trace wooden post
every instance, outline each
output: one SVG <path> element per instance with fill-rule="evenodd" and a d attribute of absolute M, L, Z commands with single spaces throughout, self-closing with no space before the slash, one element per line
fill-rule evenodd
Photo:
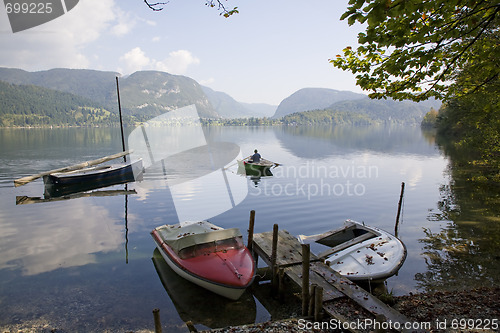
<path fill-rule="evenodd" d="M 161 324 L 159 311 L 161 311 L 157 308 L 156 308 L 154 309 L 153 310 L 154 321 L 155 329 L 155 333 L 162 333 L 162 329 Z"/>
<path fill-rule="evenodd" d="M 320 285 L 315 288 L 315 294 L 314 313 L 314 320 L 319 322 L 322 318 L 323 294 L 323 289 Z"/>
<path fill-rule="evenodd" d="M 198 332 L 196 328 L 192 322 L 193 321 L 188 321 L 187 320 L 186 325 L 188 328 L 190 333 L 192 332 L 196 332 L 194 333 Z"/>
<path fill-rule="evenodd" d="M 248 234 L 248 243 L 247 248 L 251 251 L 252 251 L 253 241 L 254 228 L 255 216 L 255 210 L 251 210 L 250 212 L 250 216 Z"/>
<path fill-rule="evenodd" d="M 278 225 L 274 223 L 273 230 L 272 246 L 271 263 L 271 268 L 272 272 L 271 281 L 272 286 L 271 291 L 274 296 L 276 295 L 278 282 L 277 275 L 277 263 L 276 265 L 277 259 L 277 254 L 278 232 Z"/>
<path fill-rule="evenodd" d="M 378 323 L 378 327 L 375 331 L 375 333 L 382 333 L 387 332 L 387 330 L 382 328 L 384 323 L 388 320 L 387 319 L 383 314 L 377 314 L 375 317 L 375 319 Z"/>
<path fill-rule="evenodd" d="M 315 290 L 317 286 L 316 284 L 311 284 L 310 295 L 309 307 L 307 316 L 313 316 L 314 312 L 315 300 Z"/>
<path fill-rule="evenodd" d="M 118 77 L 116 77 L 117 93 L 118 103 L 119 115 L 121 132 L 122 146 L 122 150 L 124 151 L 126 150 L 125 147 L 124 132 L 123 127 L 122 114 L 120 98 L 119 85 L 118 81 Z M 123 156 L 125 164 L 127 162 L 126 157 L 126 155 Z"/>
<path fill-rule="evenodd" d="M 402 182 L 401 187 L 400 199 L 399 199 L 397 215 L 396 219 L 395 228 L 395 236 L 398 237 L 399 222 L 402 205 L 402 200 L 403 202 L 405 184 L 406 183 Z"/>
<path fill-rule="evenodd" d="M 280 269 L 279 267 L 278 280 L 278 297 L 280 302 L 283 302 L 284 300 L 285 287 L 284 284 L 284 275 L 285 277 L 284 269 L 282 266 Z"/>
<path fill-rule="evenodd" d="M 308 312 L 309 300 L 309 280 L 310 258 L 310 244 L 302 244 L 302 282 L 302 316 L 306 316 Z"/>

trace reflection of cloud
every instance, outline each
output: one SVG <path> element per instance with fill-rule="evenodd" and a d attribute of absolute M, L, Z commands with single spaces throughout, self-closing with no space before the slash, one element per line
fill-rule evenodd
<path fill-rule="evenodd" d="M 422 179 L 423 173 L 422 168 L 416 168 L 412 170 L 409 176 L 407 183 L 408 186 L 413 187 L 414 187 L 418 185 Z"/>
<path fill-rule="evenodd" d="M 77 200 L 64 202 L 64 209 L 60 209 L 55 205 L 34 205 L 25 209 L 31 211 L 26 221 L 21 224 L 13 218 L 4 216 L 0 225 L 0 246 L 2 253 L 0 260 L 0 269 L 10 268 L 15 269 L 21 268 L 24 275 L 33 275 L 47 272 L 64 267 L 80 266 L 95 262 L 95 253 L 113 251 L 118 249 L 123 241 L 122 232 L 122 226 L 118 224 L 109 216 L 109 212 L 104 207 L 88 205 L 88 202 Z"/>
<path fill-rule="evenodd" d="M 401 175 L 406 176 L 405 178 L 407 179 L 405 183 L 407 187 L 413 188 L 417 186 L 421 181 L 423 177 L 423 166 L 418 163 L 418 161 L 409 161 L 401 168 L 400 173 Z"/>

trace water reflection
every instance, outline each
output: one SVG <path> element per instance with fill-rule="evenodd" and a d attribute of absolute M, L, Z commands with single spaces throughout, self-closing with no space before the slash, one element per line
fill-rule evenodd
<path fill-rule="evenodd" d="M 428 271 L 416 274 L 415 278 L 421 288 L 428 290 L 451 290 L 469 287 L 500 284 L 500 244 L 498 240 L 500 236 L 500 193 L 495 189 L 498 185 L 485 182 L 479 176 L 482 169 L 469 165 L 470 153 L 460 150 L 450 142 L 444 141 L 441 137 L 439 141 L 442 151 L 450 157 L 450 164 L 446 173 L 450 176 L 449 182 L 440 185 L 440 199 L 437 203 L 437 208 L 431 211 L 427 219 L 435 225 L 424 229 L 425 237 L 418 240 L 423 246 L 425 259 Z"/>
<path fill-rule="evenodd" d="M 255 232 L 267 232 L 275 222 L 293 234 L 310 234 L 329 230 L 348 217 L 388 230 L 394 227 L 401 181 L 407 184 L 400 235 L 408 248 L 408 258 L 398 275 L 388 280 L 388 289 L 396 295 L 436 288 L 465 286 L 469 283 L 499 283 L 500 191 L 468 183 L 471 174 L 460 175 L 457 168 L 446 170 L 448 160 L 456 157 L 440 152 L 434 145 L 432 136 L 422 135 L 417 128 L 400 127 L 351 128 L 213 127 L 208 129 L 210 141 L 234 142 L 246 153 L 258 148 L 264 157 L 284 164 L 273 170 L 273 177 L 258 179 L 258 188 L 250 184 L 249 194 L 240 204 L 228 211 L 213 217 L 212 222 L 225 227 L 248 228 L 248 211 L 257 210 Z M 189 305 L 181 311 L 172 304 L 151 262 L 151 255 L 154 245 L 149 233 L 155 226 L 178 221 L 168 182 L 160 183 L 164 169 L 149 170 L 144 176 L 155 187 L 131 186 L 137 193 L 132 196 L 89 197 L 31 205 L 14 205 L 16 196 L 43 199 L 43 184 L 39 181 L 17 188 L 13 187 L 12 179 L 108 155 L 121 150 L 119 129 L 73 129 L 0 130 L 0 261 L 0 321 L 3 326 L 35 316 L 64 321 L 60 328 L 69 331 L 79 320 L 83 332 L 85 324 L 96 323 L 101 331 L 137 331 L 152 327 L 151 309 L 160 307 L 163 321 L 176 331 L 186 331 L 179 313 L 188 313 L 195 306 Z M 84 311 L 68 311 L 68 300 L 74 299 Z M 124 198 L 129 199 L 128 224 L 124 227 Z M 236 174 L 236 166 L 226 170 L 247 183 L 242 176 Z M 192 210 L 204 211 L 207 207 L 197 203 Z M 232 311 L 221 305 L 220 315 Z M 213 319 L 199 319 L 209 326 Z M 257 301 L 257 315 L 263 310 Z M 122 184 L 111 190 L 123 190 Z M 246 322 L 237 317 L 234 322 Z M 128 250 L 129 264 L 125 259 Z M 199 190 L 191 187 L 194 194 Z"/>
<path fill-rule="evenodd" d="M 117 251 L 122 247 L 124 239 L 122 232 L 122 223 L 113 217 L 105 207 L 90 204 L 81 200 L 64 201 L 64 210 L 59 203 L 53 203 L 49 210 L 46 205 L 35 205 L 23 206 L 25 219 L 21 224 L 17 219 L 5 218 L 5 213 L 1 213 L 0 234 L 1 254 L 0 258 L 0 269 L 20 269 L 23 275 L 34 275 L 66 267 L 81 266 L 96 262 L 95 253 Z M 34 216 L 41 215 L 43 210 L 43 220 L 38 219 Z M 63 210 L 72 214 L 62 213 Z"/>
<path fill-rule="evenodd" d="M 285 148 L 297 157 L 312 159 L 320 159 L 334 156 L 351 154 L 360 150 L 368 150 L 373 152 L 397 154 L 411 154 L 427 156 L 436 153 L 436 148 L 430 144 L 426 147 L 420 143 L 421 131 L 419 127 L 385 126 L 338 127 L 332 126 L 289 126 L 283 127 L 275 128 L 275 135 Z"/>
<path fill-rule="evenodd" d="M 254 298 L 248 290 L 236 301 L 232 301 L 211 292 L 192 283 L 181 277 L 170 268 L 158 250 L 159 249 L 155 249 L 152 258 L 155 268 L 163 285 L 181 318 L 185 322 L 190 321 L 194 324 L 201 324 L 212 329 L 236 325 L 241 325 L 254 323 L 256 318 L 256 304 Z"/>

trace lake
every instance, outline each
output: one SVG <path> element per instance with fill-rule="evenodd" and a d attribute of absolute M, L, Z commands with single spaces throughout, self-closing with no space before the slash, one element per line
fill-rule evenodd
<path fill-rule="evenodd" d="M 294 235 L 318 233 L 341 226 L 344 220 L 351 219 L 394 232 L 402 181 L 406 184 L 398 235 L 408 248 L 408 256 L 398 275 L 386 280 L 387 289 L 395 295 L 497 283 L 500 276 L 498 250 L 499 212 L 472 200 L 458 215 L 460 193 L 468 193 L 469 188 L 456 186 L 449 160 L 436 145 L 432 135 L 424 133 L 417 127 L 375 127 L 215 127 L 203 128 L 209 142 L 230 142 L 240 148 L 243 158 L 258 149 L 263 157 L 281 164 L 272 170 L 273 177 L 251 178 L 238 175 L 236 165 L 226 165 L 225 172 L 239 184 L 237 188 L 214 182 L 207 184 L 217 194 L 207 195 L 203 186 L 166 186 L 159 171 L 146 172 L 143 181 L 105 188 L 109 196 L 86 195 L 64 200 L 45 200 L 42 179 L 17 188 L 13 187 L 13 179 L 113 154 L 121 150 L 120 130 L 110 128 L 0 129 L 0 309 L 0 328 L 11 325 L 50 326 L 66 331 L 135 331 L 154 328 L 152 310 L 159 307 L 163 326 L 170 332 L 186 332 L 184 321 L 192 320 L 199 329 L 270 320 L 270 313 L 248 292 L 239 302 L 226 301 L 194 286 L 172 274 L 157 252 L 149 231 L 158 225 L 178 223 L 178 216 L 198 216 L 224 228 L 238 227 L 246 237 L 250 210 L 256 210 L 255 232 L 271 231 L 274 223 Z M 187 173 L 199 160 L 167 173 L 167 178 L 174 181 Z M 30 204 L 16 204 L 16 198 L 28 197 L 40 202 Z M 230 187 L 233 198 L 227 205 L 223 197 Z M 226 307 L 236 314 L 228 317 Z M 498 193 L 490 193 L 488 197 L 498 197 Z"/>

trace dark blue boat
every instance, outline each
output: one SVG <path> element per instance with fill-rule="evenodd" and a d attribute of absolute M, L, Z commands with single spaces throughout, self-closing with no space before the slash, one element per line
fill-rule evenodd
<path fill-rule="evenodd" d="M 142 173 L 143 166 L 141 158 L 133 162 L 98 166 L 67 172 L 54 173 L 44 176 L 43 178 L 46 189 L 46 193 L 53 197 L 81 191 L 99 188 L 134 181 L 136 176 Z"/>

